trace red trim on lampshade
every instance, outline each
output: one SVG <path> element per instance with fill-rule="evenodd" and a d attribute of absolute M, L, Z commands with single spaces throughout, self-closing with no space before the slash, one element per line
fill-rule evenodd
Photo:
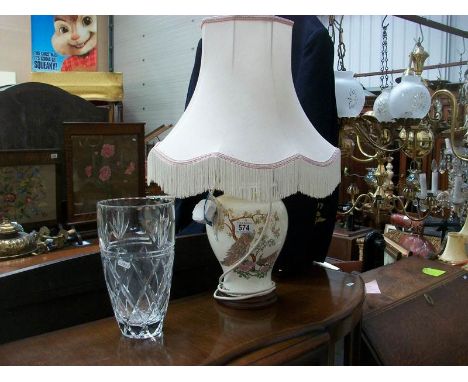
<path fill-rule="evenodd" d="M 255 169 L 272 169 L 279 168 L 298 159 L 301 159 L 308 163 L 321 167 L 326 167 L 333 163 L 341 153 L 339 149 L 335 149 L 334 153 L 327 161 L 319 162 L 299 154 L 294 155 L 278 162 L 267 164 L 256 164 L 243 161 L 218 152 L 211 153 L 193 158 L 188 160 L 175 160 L 169 157 L 160 151 L 159 151 L 157 147 L 160 143 L 157 143 L 154 148 L 154 152 L 168 163 L 184 165 L 188 165 L 205 160 L 209 158 L 220 158 L 244 167 Z"/>

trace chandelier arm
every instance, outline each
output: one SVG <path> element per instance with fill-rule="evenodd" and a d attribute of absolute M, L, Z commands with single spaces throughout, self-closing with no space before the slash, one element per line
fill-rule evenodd
<path fill-rule="evenodd" d="M 353 155 L 351 157 L 352 161 L 353 160 L 360 163 L 366 163 L 370 162 L 374 160 L 374 158 L 368 158 L 364 159 L 358 158 Z"/>
<path fill-rule="evenodd" d="M 432 117 L 428 115 L 424 118 L 426 121 L 432 125 L 439 123 L 442 118 L 442 114 L 440 112 L 436 111 L 434 111 L 434 117 Z"/>
<path fill-rule="evenodd" d="M 359 124 L 360 123 L 356 123 L 352 126 L 357 132 L 358 134 L 362 134 L 362 135 L 375 150 L 378 150 L 390 153 L 396 152 L 400 150 L 401 150 L 402 146 L 400 142 L 398 147 L 394 149 L 390 149 L 383 147 L 376 142 L 363 130 Z"/>
<path fill-rule="evenodd" d="M 435 92 L 431 97 L 432 101 L 439 97 L 445 96 L 449 99 L 452 112 L 452 117 L 450 131 L 450 140 L 452 147 L 452 151 L 455 156 L 459 159 L 463 161 L 468 161 L 468 157 L 467 157 L 462 154 L 458 152 L 455 143 L 455 131 L 457 126 L 458 112 L 457 107 L 458 107 L 456 98 L 451 92 L 445 89 L 440 89 Z"/>
<path fill-rule="evenodd" d="M 372 161 L 377 159 L 378 153 L 373 154 L 373 155 L 366 153 L 362 147 L 359 136 L 357 134 L 356 137 L 356 142 L 358 149 L 359 152 L 367 158 L 359 158 L 352 154 L 348 156 L 354 161 L 360 163 L 368 163 Z"/>
<path fill-rule="evenodd" d="M 370 201 L 372 201 L 372 197 L 368 194 L 362 194 L 358 196 L 358 197 L 354 202 L 352 206 L 348 211 L 344 212 L 338 212 L 339 215 L 345 216 L 349 214 L 354 210 L 361 211 L 362 209 L 358 207 L 357 206 L 361 199 L 366 198 L 370 199 Z"/>
<path fill-rule="evenodd" d="M 361 163 L 366 163 L 370 162 L 376 158 L 377 153 L 373 155 L 368 154 L 363 151 L 360 142 L 359 138 L 356 134 L 356 140 L 358 147 L 358 149 L 361 153 L 362 154 L 368 158 L 359 158 L 353 155 L 354 154 L 349 155 L 350 158 L 355 161 Z M 340 130 L 340 146 L 342 147 L 343 138 L 344 134 L 344 130 Z M 343 153 L 344 149 L 342 149 Z"/>
<path fill-rule="evenodd" d="M 393 196 L 392 199 L 393 203 L 393 207 L 400 213 L 404 213 L 409 204 L 409 200 L 408 200 L 403 204 L 399 196 Z M 397 205 L 398 203 L 396 202 L 401 202 L 402 206 L 401 210 Z"/>
<path fill-rule="evenodd" d="M 400 199 L 398 198 L 400 197 L 390 196 L 389 200 L 388 198 L 390 204 L 392 207 L 392 209 L 396 209 L 398 210 L 397 206 L 396 205 L 396 199 Z"/>
<path fill-rule="evenodd" d="M 361 139 L 359 135 L 357 133 L 356 135 L 356 143 L 359 150 L 361 154 L 362 154 L 366 157 L 370 159 L 376 159 L 378 154 L 376 151 L 376 153 L 372 155 L 365 152 L 363 148 L 361 143 Z"/>
<path fill-rule="evenodd" d="M 425 220 L 430 214 L 428 209 L 428 211 L 424 216 L 420 218 L 416 218 L 413 216 L 411 216 L 407 213 L 406 208 L 401 199 L 397 197 L 394 198 L 398 201 L 399 201 L 402 207 L 402 210 L 403 212 L 410 220 L 419 222 Z"/>

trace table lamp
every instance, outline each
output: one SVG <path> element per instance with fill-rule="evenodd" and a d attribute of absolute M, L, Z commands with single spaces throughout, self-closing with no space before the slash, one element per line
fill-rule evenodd
<path fill-rule="evenodd" d="M 239 304 L 243 307 L 267 305 L 275 301 L 275 284 L 271 278 L 271 271 L 286 237 L 288 215 L 281 199 L 298 192 L 314 197 L 321 198 L 331 194 L 340 181 L 340 151 L 325 140 L 315 129 L 301 107 L 294 88 L 291 71 L 292 22 L 278 17 L 262 16 L 224 16 L 205 19 L 202 24 L 203 49 L 199 79 L 193 96 L 185 112 L 168 136 L 151 150 L 148 157 L 148 182 L 154 181 L 168 194 L 182 198 L 210 191 L 209 197 L 202 202 L 205 206 L 210 200 L 216 207 L 216 214 L 212 220 L 207 219 L 207 236 L 223 270 L 214 298 L 226 304 Z M 213 190 L 223 191 L 223 196 L 212 198 Z"/>
<path fill-rule="evenodd" d="M 447 243 L 445 248 L 442 254 L 440 255 L 439 260 L 450 263 L 454 265 L 462 265 L 468 262 L 468 257 L 465 251 L 465 237 L 463 234 L 456 232 L 449 232 L 447 235 Z"/>

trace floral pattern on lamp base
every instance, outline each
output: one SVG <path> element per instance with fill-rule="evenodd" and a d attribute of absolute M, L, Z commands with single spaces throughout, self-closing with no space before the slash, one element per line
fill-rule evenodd
<path fill-rule="evenodd" d="M 218 207 L 216 218 L 212 226 L 207 225 L 207 232 L 210 243 L 222 267 L 224 272 L 234 266 L 233 270 L 225 276 L 223 283 L 224 289 L 241 294 L 256 293 L 274 286 L 271 276 L 272 269 L 286 238 L 287 226 L 287 213 L 284 205 L 281 201 L 273 203 L 270 219 L 263 236 L 247 258 L 239 263 L 247 252 L 258 240 L 265 226 L 269 209 L 269 203 L 251 202 L 221 195 L 217 200 Z"/>

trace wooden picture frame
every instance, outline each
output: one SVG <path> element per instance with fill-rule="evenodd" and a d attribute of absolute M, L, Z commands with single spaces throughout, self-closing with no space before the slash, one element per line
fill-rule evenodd
<path fill-rule="evenodd" d="M 90 223 L 96 221 L 96 203 L 100 200 L 115 198 L 145 196 L 145 152 L 144 139 L 145 123 L 64 123 L 64 141 L 66 164 L 67 204 L 67 220 L 68 224 L 79 223 Z"/>
<path fill-rule="evenodd" d="M 159 137 L 174 126 L 172 124 L 166 125 L 162 124 L 164 125 L 159 126 L 149 133 L 145 135 L 145 141 L 147 153 L 148 154 L 151 149 L 156 143 L 156 142 L 161 140 Z"/>
<path fill-rule="evenodd" d="M 42 226 L 56 225 L 60 220 L 61 216 L 62 184 L 61 168 L 63 163 L 63 151 L 58 149 L 48 149 L 26 150 L 10 150 L 0 151 L 0 220 L 4 217 L 21 224 L 25 230 L 38 229 Z"/>

